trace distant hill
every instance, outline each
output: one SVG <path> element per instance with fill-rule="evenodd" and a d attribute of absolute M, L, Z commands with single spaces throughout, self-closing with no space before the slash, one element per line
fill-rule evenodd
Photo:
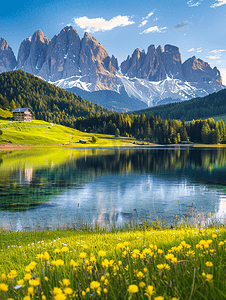
<path fill-rule="evenodd" d="M 88 100 L 92 102 L 100 105 L 111 110 L 121 112 L 126 112 L 135 110 L 140 109 L 144 109 L 148 107 L 146 103 L 140 100 L 133 98 L 129 97 L 124 88 L 121 89 L 120 93 L 116 92 L 117 91 L 106 90 L 102 90 L 90 92 L 84 90 L 77 87 L 73 87 L 71 88 L 67 88 L 66 90 L 70 92 L 73 92 L 80 96 L 84 99 Z"/>
<path fill-rule="evenodd" d="M 65 90 L 48 83 L 46 81 L 20 70 L 16 71 L 5 72 L 0 74 L 0 108 L 12 110 L 17 107 L 28 107 L 32 109 L 37 119 L 69 126 L 74 128 L 76 118 L 81 117 L 87 117 L 99 112 L 109 111 L 102 107 L 89 101 L 84 100 L 79 96 L 74 93 Z"/>
<path fill-rule="evenodd" d="M 166 104 L 137 111 L 131 112 L 136 115 L 137 114 L 139 115 L 144 114 L 148 116 L 152 114 L 154 116 L 159 115 L 163 119 L 174 119 L 183 120 L 187 121 L 195 119 L 195 120 L 203 118 L 209 118 L 214 116 L 221 115 L 226 113 L 226 88 L 216 93 L 211 94 L 202 98 L 195 98 L 191 100 L 177 103 Z"/>

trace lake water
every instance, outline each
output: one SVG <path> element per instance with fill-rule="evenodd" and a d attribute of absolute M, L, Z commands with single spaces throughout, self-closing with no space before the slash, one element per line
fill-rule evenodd
<path fill-rule="evenodd" d="M 155 221 L 160 218 L 169 224 L 173 224 L 180 219 L 184 220 L 187 218 L 196 224 L 203 224 L 204 218 L 208 223 L 212 212 L 213 219 L 224 223 L 226 214 L 226 149 L 209 148 L 205 149 L 185 148 L 160 148 L 138 149 L 71 149 L 0 152 L 0 227 L 16 231 L 36 229 L 38 230 L 71 227 L 80 227 L 84 224 L 104 226 L 120 226 L 141 221 L 142 219 Z"/>

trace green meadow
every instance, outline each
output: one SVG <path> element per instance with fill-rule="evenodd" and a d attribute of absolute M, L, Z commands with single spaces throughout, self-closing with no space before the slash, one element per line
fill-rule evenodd
<path fill-rule="evenodd" d="M 43 121 L 35 120 L 31 122 L 26 122 L 10 121 L 0 120 L 0 130 L 2 131 L 2 135 L 0 135 L 0 144 L 10 145 L 18 145 L 49 146 L 68 145 L 76 147 L 84 147 L 84 145 L 88 147 L 111 147 L 130 146 L 134 145 L 135 139 L 131 138 L 124 138 L 120 137 L 116 138 L 115 136 L 100 134 L 85 133 L 71 128 L 60 125 L 57 125 Z M 80 140 L 86 141 L 85 144 L 80 142 Z"/>
<path fill-rule="evenodd" d="M 193 228 L 187 227 L 172 229 L 161 228 L 157 230 L 150 227 L 145 227 L 145 222 L 143 228 L 106 231 L 102 229 L 64 230 L 37 232 L 7 232 L 1 229 L 0 250 L 0 299 L 96 299 L 153 299 L 158 300 L 169 299 L 173 300 L 180 299 L 226 299 L 225 273 L 226 259 L 226 234 L 225 227 L 201 228 Z"/>

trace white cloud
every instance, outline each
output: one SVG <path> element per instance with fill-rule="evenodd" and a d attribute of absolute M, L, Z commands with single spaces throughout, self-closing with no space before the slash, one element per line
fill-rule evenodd
<path fill-rule="evenodd" d="M 197 48 L 196 52 L 197 50 L 197 53 L 201 53 L 202 52 L 202 48 Z"/>
<path fill-rule="evenodd" d="M 162 33 L 166 32 L 167 27 L 164 27 L 160 28 L 157 26 L 152 26 L 154 27 L 150 27 L 139 34 L 157 33 Z"/>
<path fill-rule="evenodd" d="M 186 51 L 188 52 L 192 52 L 196 50 L 193 48 L 190 49 Z"/>
<path fill-rule="evenodd" d="M 80 27 L 80 28 L 84 29 L 88 32 L 106 31 L 111 30 L 117 27 L 125 26 L 134 24 L 136 22 L 130 21 L 128 16 L 123 16 L 119 15 L 109 20 L 110 21 L 103 19 L 105 18 L 96 18 L 90 19 L 85 16 L 84 17 L 76 18 L 73 19 L 74 23 Z"/>
<path fill-rule="evenodd" d="M 216 56 L 211 55 L 206 57 L 213 60 L 218 59 L 222 58 L 221 57 L 221 55 L 214 55 Z"/>
<path fill-rule="evenodd" d="M 148 20 L 145 20 L 138 26 L 141 27 L 147 24 L 148 22 Z"/>
<path fill-rule="evenodd" d="M 195 0 L 189 0 L 188 2 L 187 0 L 187 5 L 190 7 L 195 7 L 196 5 L 196 7 L 200 5 L 203 0 L 202 0 L 195 2 L 193 1 Z"/>
<path fill-rule="evenodd" d="M 209 7 L 214 8 L 224 5 L 225 3 L 226 5 L 226 0 L 216 0 L 216 2 Z"/>
<path fill-rule="evenodd" d="M 148 19 L 154 14 L 154 12 L 150 12 L 147 16 L 142 18 L 143 20 Z"/>
<path fill-rule="evenodd" d="M 221 53 L 226 51 L 225 49 L 222 49 L 218 50 L 213 50 L 208 53 L 220 54 L 221 54 Z"/>

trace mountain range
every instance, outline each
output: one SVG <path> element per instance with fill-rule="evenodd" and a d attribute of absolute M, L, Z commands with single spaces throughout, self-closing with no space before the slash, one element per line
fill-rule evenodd
<path fill-rule="evenodd" d="M 86 32 L 81 40 L 75 29 L 71 25 L 62 29 L 60 33 L 49 40 L 41 30 L 36 31 L 32 36 L 22 41 L 16 58 L 10 46 L 4 38 L 0 38 L 0 73 L 12 70 L 22 70 L 39 77 L 55 85 L 76 93 L 86 99 L 105 106 L 107 108 L 120 111 L 137 110 L 143 108 L 171 102 L 188 100 L 195 97 L 201 97 L 220 90 L 224 88 L 219 70 L 215 67 L 211 68 L 209 64 L 194 56 L 183 62 L 178 47 L 172 45 L 158 46 L 150 45 L 146 53 L 137 49 L 119 66 L 117 59 L 113 55 L 110 57 L 104 47 L 93 37 Z"/>

